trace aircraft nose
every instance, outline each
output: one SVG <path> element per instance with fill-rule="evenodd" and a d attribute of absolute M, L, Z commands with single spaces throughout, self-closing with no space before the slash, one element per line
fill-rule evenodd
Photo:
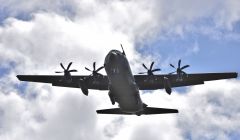
<path fill-rule="evenodd" d="M 110 53 L 109 59 L 110 61 L 114 61 L 116 59 L 117 55 L 117 54 L 113 52 L 114 53 Z"/>
<path fill-rule="evenodd" d="M 110 52 L 105 59 L 105 64 L 109 64 L 114 62 L 116 60 L 117 54 L 114 52 Z"/>

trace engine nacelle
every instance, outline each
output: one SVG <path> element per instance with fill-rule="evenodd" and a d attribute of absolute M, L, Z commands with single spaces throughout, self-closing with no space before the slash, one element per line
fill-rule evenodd
<path fill-rule="evenodd" d="M 166 77 L 164 77 L 164 87 L 166 92 L 170 95 L 172 91 L 170 82 L 168 78 Z"/>
<path fill-rule="evenodd" d="M 81 87 L 81 89 L 84 95 L 88 96 L 88 92 L 89 93 L 87 88 L 85 88 Z"/>
<path fill-rule="evenodd" d="M 70 73 L 71 72 L 65 72 L 63 77 L 62 81 L 66 83 L 72 83 L 72 77 Z"/>
<path fill-rule="evenodd" d="M 108 94 L 110 99 L 110 100 L 112 104 L 113 105 L 114 105 L 116 101 L 114 97 L 112 92 L 114 92 L 114 91 L 111 85 L 109 83 L 109 88 L 108 86 L 109 90 Z"/>
<path fill-rule="evenodd" d="M 87 87 L 84 81 L 85 80 L 80 80 L 80 87 L 82 91 L 83 94 L 87 96 L 88 96 L 88 94 L 89 92 Z"/>
<path fill-rule="evenodd" d="M 110 100 L 113 106 L 115 104 L 115 100 L 113 95 L 111 91 L 109 89 L 109 93 L 108 93 Z"/>

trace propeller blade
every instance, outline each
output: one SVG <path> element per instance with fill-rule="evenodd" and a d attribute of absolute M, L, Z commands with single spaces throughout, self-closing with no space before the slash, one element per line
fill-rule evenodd
<path fill-rule="evenodd" d="M 152 71 L 152 72 L 161 71 L 161 69 L 155 69 L 153 70 Z"/>
<path fill-rule="evenodd" d="M 64 73 L 62 72 L 56 71 L 55 73 Z"/>
<path fill-rule="evenodd" d="M 183 71 L 180 71 L 184 74 L 187 75 L 187 73 Z"/>
<path fill-rule="evenodd" d="M 144 65 L 146 64 L 142 64 L 145 69 L 148 70 L 148 68 Z"/>
<path fill-rule="evenodd" d="M 181 59 L 179 59 L 178 64 L 178 68 L 180 68 L 181 63 Z"/>
<path fill-rule="evenodd" d="M 86 67 L 85 68 L 85 69 L 91 72 L 93 72 L 91 70 Z"/>
<path fill-rule="evenodd" d="M 96 72 L 97 72 L 104 68 L 104 66 L 101 67 L 96 70 Z"/>
<path fill-rule="evenodd" d="M 170 66 L 176 69 L 174 65 L 170 64 Z"/>
<path fill-rule="evenodd" d="M 65 70 L 66 70 L 62 63 L 60 63 L 61 67 Z"/>
<path fill-rule="evenodd" d="M 69 72 L 77 72 L 77 70 L 73 69 L 74 70 L 69 70 Z"/>
<path fill-rule="evenodd" d="M 96 62 L 94 62 L 93 65 L 93 71 L 97 70 L 96 69 Z"/>
<path fill-rule="evenodd" d="M 68 65 L 67 70 L 69 70 L 69 69 L 72 64 L 72 63 L 71 61 Z"/>
<path fill-rule="evenodd" d="M 191 65 L 186 65 L 182 67 L 181 70 L 182 70 L 189 67 Z"/>
<path fill-rule="evenodd" d="M 152 62 L 150 68 L 151 71 L 154 64 L 154 62 Z"/>
<path fill-rule="evenodd" d="M 68 65 L 66 70 L 70 70 L 69 69 L 72 64 L 72 63 L 71 61 Z"/>
<path fill-rule="evenodd" d="M 137 73 L 140 74 L 146 74 L 148 72 L 139 72 L 141 73 Z"/>
<path fill-rule="evenodd" d="M 169 73 L 170 74 L 176 73 L 176 71 Z"/>

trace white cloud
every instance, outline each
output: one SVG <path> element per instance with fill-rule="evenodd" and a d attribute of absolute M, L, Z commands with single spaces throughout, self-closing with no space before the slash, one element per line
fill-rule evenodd
<path fill-rule="evenodd" d="M 189 133 L 193 139 L 231 139 L 230 134 L 234 132 L 239 134 L 240 123 L 238 117 L 239 119 L 239 112 L 240 106 L 237 100 L 239 96 L 239 81 L 220 81 L 218 82 L 212 82 L 205 84 L 204 88 L 196 87 L 192 88 L 189 92 L 188 98 L 188 107 L 182 109 L 182 113 L 183 112 L 179 118 L 179 122 L 180 128 L 186 132 L 184 133 Z"/>
<path fill-rule="evenodd" d="M 55 65 L 63 61 L 67 62 L 72 61 L 86 65 L 91 63 L 94 61 L 98 61 L 99 65 L 102 65 L 104 58 L 108 51 L 115 48 L 120 50 L 120 42 L 124 45 L 125 50 L 128 55 L 130 59 L 138 56 L 134 52 L 132 43 L 124 33 L 114 31 L 111 27 L 107 22 L 101 21 L 100 18 L 98 23 L 91 19 L 89 21 L 81 22 L 73 22 L 70 20 L 54 14 L 40 13 L 34 16 L 33 20 L 29 22 L 25 21 L 21 21 L 14 19 L 9 19 L 6 24 L 6 28 L 2 29 L 1 36 L 1 48 L 2 60 L 7 61 L 6 59 L 10 59 L 12 61 L 16 61 L 16 63 L 23 65 L 27 67 L 33 64 L 35 68 L 45 69 L 47 67 Z M 4 46 L 8 46 L 7 48 Z"/>
<path fill-rule="evenodd" d="M 41 88 L 41 90 L 37 90 L 38 94 L 37 98 L 30 100 L 21 97 L 15 93 L 11 93 L 8 95 L 1 94 L 0 107 L 1 113 L 0 117 L 1 131 L 0 139 L 8 139 L 12 140 L 17 139 L 50 139 L 48 140 L 57 139 L 92 139 L 101 138 L 102 134 L 98 132 L 98 128 L 96 124 L 97 119 L 96 118 L 94 99 L 89 98 L 85 99 L 82 97 L 83 95 L 76 92 L 61 92 L 61 90 L 53 90 L 51 94 L 49 90 Z"/>
<path fill-rule="evenodd" d="M 120 117 L 116 118 L 110 122 L 110 123 L 105 126 L 103 131 L 104 131 L 105 136 L 112 138 L 115 137 L 122 128 L 122 125 L 124 125 L 124 119 L 121 115 Z"/>
<path fill-rule="evenodd" d="M 164 36 L 169 33 L 171 37 L 173 34 L 177 35 L 184 36 L 184 32 L 188 31 L 189 26 L 194 26 L 200 28 L 196 21 L 207 19 L 210 23 L 202 24 L 207 27 L 210 27 L 216 31 L 220 28 L 221 29 L 233 31 L 236 23 L 239 22 L 240 16 L 240 12 L 239 8 L 240 4 L 239 0 L 219 1 L 210 1 L 204 0 L 200 1 L 184 0 L 183 1 L 173 0 L 170 2 L 155 0 L 151 1 L 143 0 L 129 0 L 125 1 L 119 0 L 110 1 L 88 0 L 68 0 L 54 1 L 48 0 L 43 3 L 39 0 L 29 1 L 24 0 L 20 2 L 16 0 L 2 1 L 1 9 L 5 10 L 9 15 L 21 17 L 22 12 L 22 16 L 27 15 L 29 18 L 33 14 L 40 11 L 50 12 L 67 17 L 73 20 L 87 20 L 90 18 L 100 17 L 114 27 L 114 29 L 129 35 L 140 42 L 143 39 L 152 39 L 147 37 L 160 36 Z"/>

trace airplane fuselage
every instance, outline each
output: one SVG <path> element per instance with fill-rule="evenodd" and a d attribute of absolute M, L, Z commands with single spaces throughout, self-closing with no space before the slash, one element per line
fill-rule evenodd
<path fill-rule="evenodd" d="M 105 68 L 109 81 L 109 95 L 113 104 L 115 103 L 113 102 L 118 102 L 120 109 L 124 112 L 130 113 L 134 113 L 141 112 L 142 111 L 145 104 L 142 101 L 139 94 L 139 90 L 131 71 L 128 60 L 127 60 L 126 56 L 119 51 L 117 50 L 111 50 L 108 54 L 105 59 Z"/>

